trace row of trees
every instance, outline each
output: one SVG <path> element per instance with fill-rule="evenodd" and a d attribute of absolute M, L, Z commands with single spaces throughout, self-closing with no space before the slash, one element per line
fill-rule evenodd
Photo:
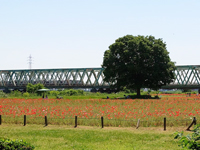
<path fill-rule="evenodd" d="M 83 95 L 84 91 L 82 90 L 78 90 L 68 89 L 70 90 L 55 91 L 54 90 L 52 91 L 47 92 L 47 94 L 49 94 L 55 96 L 62 95 L 66 96 L 79 95 Z M 38 90 L 41 89 L 45 89 L 44 85 L 39 83 L 34 85 L 30 83 L 28 83 L 28 85 L 26 87 L 26 91 L 29 93 L 38 93 Z"/>

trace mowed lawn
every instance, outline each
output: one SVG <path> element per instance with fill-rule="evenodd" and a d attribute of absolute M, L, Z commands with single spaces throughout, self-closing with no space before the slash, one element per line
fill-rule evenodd
<path fill-rule="evenodd" d="M 2 124 L 0 127 L 0 137 L 4 137 L 12 139 L 23 139 L 28 142 L 35 146 L 35 150 L 143 150 L 147 149 L 154 150 L 176 150 L 181 149 L 178 144 L 173 135 L 175 131 L 180 131 L 185 130 L 185 127 L 173 127 L 167 128 L 167 131 L 163 131 L 163 128 L 159 127 L 141 127 L 137 129 L 129 127 L 130 128 L 114 127 L 106 127 L 102 129 L 99 127 L 79 126 L 75 128 L 71 126 L 50 125 L 46 127 L 39 125 L 30 125 L 24 126 L 17 124 Z"/>

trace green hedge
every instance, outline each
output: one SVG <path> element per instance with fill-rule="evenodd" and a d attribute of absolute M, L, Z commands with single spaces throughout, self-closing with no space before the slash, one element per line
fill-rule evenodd
<path fill-rule="evenodd" d="M 15 149 L 20 150 L 33 150 L 34 148 L 35 147 L 31 145 L 23 140 L 12 140 L 4 138 L 0 138 L 0 149 L 3 150 L 17 150 Z"/>

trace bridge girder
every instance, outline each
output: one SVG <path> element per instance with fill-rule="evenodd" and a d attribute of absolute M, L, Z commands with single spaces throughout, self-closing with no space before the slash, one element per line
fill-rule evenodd
<path fill-rule="evenodd" d="M 189 65 L 185 66 L 176 66 L 175 75 L 175 80 L 171 83 L 163 87 L 163 88 L 170 89 L 176 89 L 174 88 L 181 89 L 199 89 L 200 87 L 200 65 Z"/>
<path fill-rule="evenodd" d="M 37 83 L 41 83 L 45 85 L 45 87 L 50 88 L 109 88 L 110 84 L 111 83 L 107 83 L 102 79 L 104 79 L 103 68 L 74 68 L 70 69 L 43 69 L 21 70 L 0 70 L 0 88 L 6 88 L 21 89 L 25 88 L 28 83 L 37 84 Z M 162 87 L 162 88 L 169 89 L 176 89 L 174 88 L 181 89 L 187 88 L 189 89 L 193 88 L 194 89 L 199 89 L 200 87 L 200 66 L 198 65 L 190 65 L 186 66 L 176 66 L 175 75 L 175 80 L 171 83 L 167 85 Z"/>
<path fill-rule="evenodd" d="M 0 88 L 8 87 L 9 88 L 24 88 L 29 83 L 35 84 L 40 83 L 45 85 L 45 87 L 52 88 L 89 88 L 98 87 L 96 88 L 103 87 L 109 87 L 110 84 L 103 81 L 104 76 L 103 73 L 103 69 L 101 68 L 77 68 L 73 69 L 43 69 L 23 70 L 1 70 L 0 73 Z"/>

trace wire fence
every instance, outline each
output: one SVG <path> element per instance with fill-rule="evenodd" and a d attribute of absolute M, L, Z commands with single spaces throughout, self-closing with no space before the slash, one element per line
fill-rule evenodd
<path fill-rule="evenodd" d="M 164 130 L 166 130 L 166 127 L 171 127 L 176 126 L 174 127 L 183 126 L 187 127 L 190 126 L 195 125 L 197 122 L 197 118 L 195 117 L 191 119 L 184 119 L 180 120 L 176 119 L 168 119 L 166 118 L 154 120 L 139 120 L 141 119 L 135 120 L 113 119 L 108 119 L 103 117 L 103 116 L 99 118 L 79 118 L 76 116 L 73 118 L 53 118 L 46 116 L 37 117 L 27 116 L 26 115 L 22 116 L 18 116 L 13 118 L 8 116 L 4 116 L 0 115 L 0 125 L 4 123 L 7 124 L 21 124 L 25 126 L 28 124 L 39 124 L 47 126 L 50 125 L 63 125 L 72 126 L 76 127 L 80 125 L 85 126 L 90 126 L 107 127 L 137 127 L 135 128 L 144 127 L 164 127 Z M 187 128 L 188 129 L 191 127 Z"/>

